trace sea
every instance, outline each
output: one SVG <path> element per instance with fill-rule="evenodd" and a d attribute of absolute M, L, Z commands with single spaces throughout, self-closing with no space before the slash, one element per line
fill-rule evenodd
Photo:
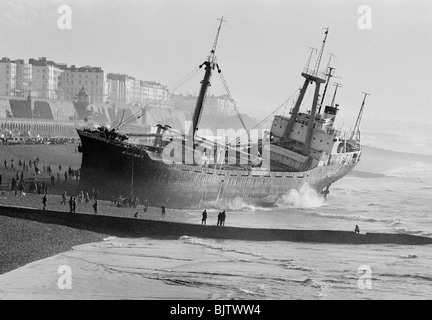
<path fill-rule="evenodd" d="M 108 237 L 102 242 L 76 246 L 72 250 L 25 266 L 0 276 L 0 299 L 190 299 L 276 300 L 297 299 L 306 300 L 421 299 L 432 299 L 432 246 L 413 246 L 389 244 L 365 245 L 298 243 L 279 241 L 246 241 L 196 238 L 186 234 L 173 241 L 148 238 L 135 239 Z M 372 232 L 402 233 L 432 237 L 432 157 L 384 150 L 370 147 L 365 149 L 360 162 L 353 172 L 332 185 L 326 200 L 307 186 L 297 192 L 291 192 L 280 198 L 276 206 L 271 208 L 258 208 L 238 200 L 226 205 L 227 215 L 226 225 L 266 228 L 353 230 L 358 224 L 361 233 Z M 172 211 L 166 216 L 179 215 L 185 222 L 200 223 L 202 210 Z M 216 224 L 217 209 L 210 210 L 207 224 Z"/>

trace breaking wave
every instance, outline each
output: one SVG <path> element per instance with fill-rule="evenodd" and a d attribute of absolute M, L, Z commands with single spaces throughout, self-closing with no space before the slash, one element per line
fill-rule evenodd
<path fill-rule="evenodd" d="M 227 199 L 223 198 L 218 201 L 206 201 L 202 203 L 203 206 L 207 208 L 211 208 L 215 209 L 224 210 L 238 211 L 245 210 L 253 211 L 260 210 L 267 210 L 270 208 L 265 208 L 257 206 L 247 203 L 242 197 L 238 196 L 232 199 Z"/>
<path fill-rule="evenodd" d="M 211 249 L 218 250 L 225 252 L 230 252 L 256 257 L 263 258 L 263 256 L 262 255 L 251 252 L 244 251 L 226 248 L 226 247 L 219 245 L 213 244 L 201 239 L 188 236 L 181 236 L 180 239 L 181 240 L 186 243 L 203 246 Z"/>
<path fill-rule="evenodd" d="M 384 277 L 396 278 L 401 279 L 406 279 L 408 278 L 422 280 L 428 281 L 432 281 L 432 277 L 430 276 L 423 275 L 419 274 L 397 274 L 387 273 L 384 273 L 379 275 L 379 276 Z"/>
<path fill-rule="evenodd" d="M 406 254 L 408 255 L 403 255 L 399 256 L 399 258 L 404 259 L 415 259 L 419 257 L 415 254 Z"/>
<path fill-rule="evenodd" d="M 367 217 L 359 215 L 350 215 L 334 214 L 319 212 L 311 212 L 308 214 L 313 214 L 318 216 L 332 219 L 353 220 L 357 221 L 374 222 L 384 222 L 389 223 L 393 225 L 397 225 L 402 224 L 401 220 L 398 218 L 377 218 Z"/>
<path fill-rule="evenodd" d="M 316 192 L 316 191 L 307 184 L 304 184 L 299 190 L 291 189 L 288 194 L 282 196 L 277 199 L 276 204 L 277 206 L 282 208 L 286 207 L 305 208 L 315 208 L 320 207 L 325 204 L 326 201 L 324 197 Z"/>

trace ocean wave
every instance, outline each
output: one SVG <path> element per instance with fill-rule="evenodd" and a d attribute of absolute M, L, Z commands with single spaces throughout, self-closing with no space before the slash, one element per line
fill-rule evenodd
<path fill-rule="evenodd" d="M 105 238 L 104 237 L 103 241 L 110 241 L 115 240 L 118 238 L 114 236 L 110 236 Z"/>
<path fill-rule="evenodd" d="M 426 231 L 420 230 L 415 230 L 407 228 L 398 227 L 394 227 L 393 230 L 394 231 L 401 234 L 415 235 L 419 236 L 430 237 L 432 236 L 432 233 Z"/>
<path fill-rule="evenodd" d="M 404 259 L 415 259 L 419 257 L 415 254 L 405 254 L 407 255 L 403 255 L 399 256 L 399 258 Z"/>
<path fill-rule="evenodd" d="M 380 274 L 377 276 L 383 277 L 387 277 L 400 279 L 402 278 L 404 279 L 409 278 L 414 279 L 427 281 L 431 281 L 432 283 L 432 276 L 430 276 L 419 274 L 398 274 L 386 273 L 382 273 L 384 274 Z"/>
<path fill-rule="evenodd" d="M 356 221 L 375 222 L 396 223 L 398 224 L 403 222 L 398 218 L 377 218 L 367 217 L 359 215 L 344 215 L 334 214 L 319 212 L 311 212 L 311 214 L 318 215 L 318 216 L 333 219 L 352 220 Z"/>
<path fill-rule="evenodd" d="M 278 207 L 285 208 L 293 208 L 291 207 L 300 208 L 314 208 L 323 206 L 326 202 L 326 199 L 307 184 L 304 184 L 299 190 L 291 189 L 288 194 L 282 196 L 277 199 L 276 204 Z"/>
<path fill-rule="evenodd" d="M 206 247 L 210 249 L 217 250 L 225 252 L 231 252 L 239 254 L 251 256 L 256 257 L 263 258 L 263 256 L 262 255 L 251 252 L 238 250 L 234 249 L 230 249 L 223 246 L 218 245 L 210 243 L 202 239 L 192 237 L 188 236 L 181 236 L 180 239 L 184 242 L 189 244 L 198 245 Z"/>
<path fill-rule="evenodd" d="M 310 268 L 310 267 L 294 265 L 290 264 L 285 264 L 287 265 L 281 265 L 286 269 L 299 271 L 312 272 L 316 272 L 316 269 L 314 268 Z"/>
<path fill-rule="evenodd" d="M 257 292 L 250 290 L 249 289 L 239 288 L 238 291 L 242 294 L 250 295 L 255 296 L 261 296 L 259 297 L 266 296 L 263 293 Z"/>
<path fill-rule="evenodd" d="M 375 173 L 373 172 L 361 171 L 354 170 L 350 172 L 349 175 L 359 178 L 382 178 L 386 177 L 386 175 L 382 173 Z"/>
<path fill-rule="evenodd" d="M 269 210 L 272 208 L 262 207 L 250 204 L 246 200 L 239 196 L 238 196 L 232 199 L 228 199 L 222 198 L 217 201 L 204 201 L 202 205 L 205 207 L 213 209 L 219 209 L 223 208 L 224 210 L 237 211 L 241 211 L 246 210 L 251 211 L 264 210 Z"/>

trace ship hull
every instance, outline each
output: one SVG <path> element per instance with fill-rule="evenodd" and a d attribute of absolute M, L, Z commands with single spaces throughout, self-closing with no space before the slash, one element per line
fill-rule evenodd
<path fill-rule="evenodd" d="M 82 160 L 80 184 L 80 189 L 88 193 L 98 189 L 100 198 L 107 199 L 121 195 L 128 196 L 132 193 L 142 202 L 147 198 L 152 206 L 165 206 L 169 208 L 189 209 L 220 208 L 227 208 L 245 204 L 257 206 L 274 206 L 283 196 L 288 194 L 292 189 L 299 190 L 307 184 L 312 188 L 319 192 L 329 185 L 340 179 L 353 169 L 356 163 L 318 167 L 304 172 L 259 172 L 235 170 L 219 170 L 180 164 L 167 164 L 162 161 L 155 161 L 144 148 L 110 140 L 85 131 L 77 130 L 81 140 Z"/>

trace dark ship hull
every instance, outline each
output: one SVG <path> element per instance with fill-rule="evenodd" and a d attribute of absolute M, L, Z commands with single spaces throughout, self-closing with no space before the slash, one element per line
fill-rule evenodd
<path fill-rule="evenodd" d="M 181 164 L 167 164 L 160 160 L 154 158 L 145 146 L 112 140 L 87 131 L 77 129 L 81 142 L 82 159 L 80 189 L 84 191 L 99 190 L 99 197 L 103 199 L 110 199 L 119 195 L 128 196 L 132 193 L 142 202 L 147 198 L 152 206 L 165 206 L 171 208 L 203 209 L 213 207 L 229 207 L 244 203 L 257 206 L 274 206 L 282 196 L 287 195 L 292 189 L 299 190 L 306 184 L 318 192 L 340 179 L 353 169 L 358 161 L 328 166 L 320 166 L 304 172 L 274 172 L 231 170 L 221 170 Z"/>

